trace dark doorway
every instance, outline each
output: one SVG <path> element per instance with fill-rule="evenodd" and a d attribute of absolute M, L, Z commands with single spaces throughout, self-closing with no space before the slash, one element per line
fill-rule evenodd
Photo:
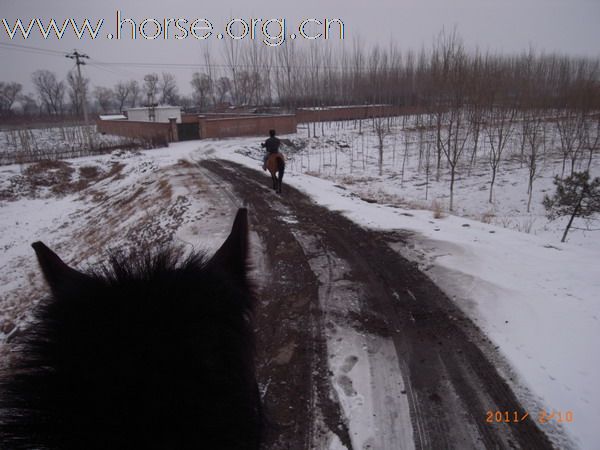
<path fill-rule="evenodd" d="M 200 139 L 199 130 L 199 123 L 181 123 L 177 124 L 178 130 L 178 136 L 180 141 Z"/>

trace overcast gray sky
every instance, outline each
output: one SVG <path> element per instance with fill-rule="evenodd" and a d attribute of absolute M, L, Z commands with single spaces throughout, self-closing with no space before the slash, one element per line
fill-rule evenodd
<path fill-rule="evenodd" d="M 17 37 L 11 40 L 4 24 L 0 22 L 0 54 L 2 58 L 0 81 L 20 81 L 28 92 L 31 88 L 30 76 L 34 70 L 42 68 L 53 70 L 62 78 L 74 64 L 60 54 L 47 51 L 71 51 L 76 48 L 93 58 L 84 71 L 94 84 L 111 86 L 120 79 L 142 78 L 144 73 L 168 71 L 177 75 L 181 91 L 189 93 L 190 68 L 150 66 L 143 68 L 122 65 L 98 66 L 98 62 L 141 62 L 151 64 L 187 64 L 202 63 L 202 52 L 207 45 L 216 56 L 224 48 L 226 39 L 218 40 L 216 36 L 231 18 L 250 19 L 286 18 L 287 36 L 295 31 L 303 18 L 339 18 L 345 23 L 345 45 L 350 45 L 358 38 L 368 46 L 378 42 L 386 46 L 391 39 L 402 49 L 430 47 L 434 38 L 442 29 L 452 30 L 455 26 L 467 47 L 510 53 L 523 51 L 531 46 L 540 51 L 565 53 L 580 56 L 600 57 L 600 0 L 321 0 L 303 0 L 290 3 L 271 0 L 238 1 L 160 0 L 102 0 L 90 3 L 79 0 L 0 0 L 0 20 L 5 19 L 11 29 L 19 18 L 27 26 L 30 20 L 38 18 L 46 25 L 51 17 L 61 24 L 65 19 L 74 18 L 80 25 L 86 17 L 95 25 L 100 18 L 105 20 L 95 41 L 88 36 L 79 41 L 69 28 L 61 40 L 51 36 L 45 41 L 35 24 L 28 39 Z M 171 39 L 110 39 L 106 36 L 116 31 L 116 10 L 125 18 L 133 19 L 138 25 L 145 19 L 184 18 L 190 22 L 198 18 L 207 18 L 215 27 L 213 36 L 203 41 L 191 37 L 181 40 L 173 39 L 178 29 L 171 25 Z M 2 44 L 27 46 L 45 50 L 41 52 L 6 46 Z M 307 34 L 314 35 L 317 31 L 313 23 L 306 27 Z M 153 34 L 154 26 L 150 23 L 146 29 L 149 35 Z M 272 35 L 278 30 L 275 23 L 270 28 Z M 323 45 L 323 41 L 315 40 L 312 44 Z"/>

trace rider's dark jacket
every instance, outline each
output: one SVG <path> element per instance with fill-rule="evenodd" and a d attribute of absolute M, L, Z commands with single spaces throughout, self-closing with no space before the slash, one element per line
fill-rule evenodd
<path fill-rule="evenodd" d="M 281 141 L 276 137 L 270 137 L 266 140 L 264 145 L 268 154 L 277 153 L 279 152 L 279 148 L 281 144 Z"/>

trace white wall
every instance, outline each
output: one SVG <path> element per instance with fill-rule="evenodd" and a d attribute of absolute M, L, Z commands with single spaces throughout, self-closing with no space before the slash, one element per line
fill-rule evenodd
<path fill-rule="evenodd" d="M 177 118 L 176 123 L 181 123 L 181 111 L 180 107 L 154 107 L 155 115 L 155 122 L 168 123 L 170 118 Z M 149 116 L 149 108 L 131 108 L 126 110 L 127 114 L 129 120 L 134 121 L 142 121 L 146 122 L 150 121 Z"/>

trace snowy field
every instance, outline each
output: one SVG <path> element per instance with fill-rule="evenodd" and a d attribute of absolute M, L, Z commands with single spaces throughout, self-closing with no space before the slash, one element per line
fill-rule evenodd
<path fill-rule="evenodd" d="M 27 162 L 44 158 L 49 159 L 84 156 L 109 149 L 113 149 L 119 146 L 126 146 L 130 147 L 134 144 L 134 140 L 116 136 L 104 135 L 97 132 L 94 125 L 72 125 L 29 129 L 25 128 L 0 131 L 0 164 L 23 161 Z"/>
<path fill-rule="evenodd" d="M 560 243 L 564 221 L 547 222 L 541 202 L 544 194 L 553 192 L 552 176 L 562 173 L 562 161 L 555 138 L 549 136 L 534 184 L 531 212 L 527 213 L 527 168 L 521 166 L 516 135 L 499 170 L 492 204 L 488 203 L 490 175 L 483 144 L 474 164 L 461 166 L 455 188 L 455 213 L 448 213 L 448 173 L 444 164 L 437 182 L 435 160 L 425 161 L 417 132 L 394 131 L 384 139 L 384 162 L 380 176 L 376 134 L 363 123 L 362 135 L 351 123 L 316 125 L 317 137 L 309 138 L 306 128 L 286 137 L 294 146 L 284 148 L 289 161 L 284 182 L 303 190 L 320 203 L 367 227 L 411 231 L 410 245 L 395 250 L 416 261 L 485 332 L 499 351 L 498 365 L 534 418 L 542 411 L 573 415 L 572 422 L 557 423 L 558 416 L 541 426 L 561 448 L 572 442 L 583 450 L 599 448 L 600 388 L 595 380 L 600 376 L 600 355 L 594 345 L 600 340 L 600 307 L 597 294 L 600 290 L 600 232 L 573 230 L 564 244 Z M 222 212 L 221 194 L 208 184 L 189 184 L 187 175 L 198 169 L 187 162 L 218 156 L 260 169 L 260 138 L 239 139 L 195 141 L 173 144 L 169 148 L 138 152 L 115 152 L 110 155 L 72 160 L 51 170 L 28 170 L 29 166 L 0 166 L 0 300 L 0 338 L 5 340 L 15 325 L 27 320 L 28 303 L 22 300 L 42 285 L 29 243 L 41 239 L 74 265 L 93 264 L 97 249 L 131 247 L 141 240 L 175 240 L 190 246 L 201 229 L 205 247 L 220 241 L 229 228 L 230 211 Z M 579 222 L 577 228 L 599 228 L 596 223 Z M 592 175 L 600 176 L 598 161 L 593 162 Z M 60 179 L 43 181 L 49 171 Z M 424 183 L 429 165 L 429 183 Z"/>
<path fill-rule="evenodd" d="M 382 175 L 379 175 L 379 161 L 378 138 L 369 121 L 363 121 L 361 134 L 355 122 L 328 123 L 315 125 L 318 138 L 307 138 L 314 130 L 301 129 L 291 140 L 302 150 L 288 149 L 288 169 L 295 173 L 303 173 L 332 181 L 364 199 L 387 205 L 419 209 L 448 211 L 450 172 L 443 153 L 438 181 L 434 129 L 420 131 L 415 124 L 415 117 L 410 117 L 403 125 L 401 119 L 394 119 L 383 141 L 384 147 Z M 567 220 L 548 221 L 542 202 L 544 195 L 553 193 L 555 189 L 553 181 L 555 175 L 561 176 L 563 156 L 560 145 L 560 137 L 552 125 L 547 124 L 538 151 L 530 212 L 527 212 L 529 171 L 525 155 L 521 158 L 521 132 L 519 124 L 515 126 L 500 162 L 493 192 L 493 202 L 489 203 L 489 186 L 491 178 L 488 136 L 482 132 L 479 138 L 477 152 L 474 159 L 472 153 L 473 142 L 469 141 L 459 161 L 454 190 L 454 214 L 460 216 L 514 230 L 560 240 Z M 569 242 L 586 246 L 600 244 L 600 232 L 587 231 L 599 228 L 598 221 L 580 220 L 568 237 Z M 588 153 L 581 149 L 575 164 L 575 170 L 586 170 Z M 592 176 L 600 176 L 600 162 L 597 154 L 590 171 Z M 568 157 L 564 174 L 569 175 L 571 162 Z"/>
<path fill-rule="evenodd" d="M 345 123 L 345 129 L 336 124 L 317 125 L 317 138 L 307 138 L 307 129 L 288 137 L 296 148 L 287 147 L 288 163 L 285 181 L 309 194 L 319 203 L 341 212 L 358 223 L 371 228 L 411 230 L 414 234 L 410 247 L 396 250 L 417 262 L 430 276 L 485 332 L 508 364 L 498 361 L 502 373 L 515 389 L 532 416 L 555 413 L 555 419 L 539 426 L 554 436 L 556 444 L 562 447 L 570 445 L 559 436 L 563 432 L 582 449 L 599 448 L 600 435 L 595 424 L 600 420 L 600 388 L 594 380 L 600 376 L 600 355 L 594 347 L 600 336 L 600 267 L 597 262 L 600 255 L 600 232 L 584 230 L 598 228 L 598 220 L 579 220 L 564 244 L 560 243 L 566 220 L 548 221 L 542 202 L 544 194 L 554 192 L 553 178 L 562 172 L 562 158 L 555 138 L 548 138 L 546 154 L 539 162 L 538 174 L 534 180 L 531 210 L 527 213 L 527 171 L 518 158 L 518 135 L 514 138 L 498 173 L 492 204 L 488 203 L 490 175 L 484 148 L 475 167 L 461 170 L 455 188 L 455 214 L 448 214 L 448 174 L 445 169 L 437 183 L 433 167 L 426 199 L 422 161 L 419 173 L 418 139 L 410 138 L 407 153 L 403 133 L 386 137 L 383 174 L 379 175 L 377 136 L 365 127 L 361 136 L 351 123 Z M 238 139 L 205 144 L 218 155 L 254 167 L 259 166 L 258 140 Z M 590 173 L 600 175 L 599 164 L 595 160 Z M 573 413 L 573 422 L 565 422 L 568 411 Z M 401 176 L 404 160 L 404 182 Z"/>

